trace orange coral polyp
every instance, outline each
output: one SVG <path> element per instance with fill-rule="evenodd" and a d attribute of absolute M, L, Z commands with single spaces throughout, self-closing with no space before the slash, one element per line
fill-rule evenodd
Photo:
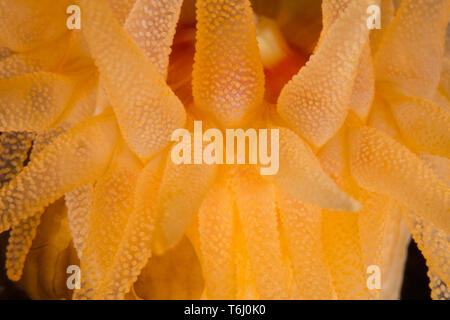
<path fill-rule="evenodd" d="M 282 8 L 278 16 L 256 18 L 252 4 L 262 12 L 266 0 L 200 0 L 194 1 L 168 0 L 77 0 L 82 10 L 82 30 L 65 30 L 65 0 L 54 6 L 48 1 L 0 0 L 0 131 L 0 231 L 10 231 L 6 265 L 8 278 L 19 282 L 32 298 L 117 299 L 398 299 L 410 231 L 427 260 L 433 299 L 449 299 L 450 258 L 449 113 L 449 34 L 447 28 L 450 11 L 449 0 L 403 0 L 397 12 L 393 0 L 322 0 L 323 31 L 310 58 L 297 48 L 311 48 L 312 39 L 299 46 L 299 38 L 286 34 L 286 17 L 297 16 L 282 10 L 312 5 L 311 0 L 281 0 L 272 6 Z M 170 138 L 175 129 L 193 130 L 195 120 L 204 121 L 205 127 L 279 129 L 279 170 L 274 176 L 261 176 L 257 165 L 176 164 L 172 161 Z M 369 31 L 366 24 L 368 5 L 381 5 L 383 29 Z M 66 271 L 69 264 L 81 267 L 81 287 L 72 291 L 66 286 Z M 367 285 L 367 270 L 381 270 L 381 288 Z M 22 15 L 28 19 L 22 27 L 15 20 Z M 192 13 L 196 10 L 195 30 Z"/>

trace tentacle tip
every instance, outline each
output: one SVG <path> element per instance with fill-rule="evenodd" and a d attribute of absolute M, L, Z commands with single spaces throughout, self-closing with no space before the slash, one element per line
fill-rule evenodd
<path fill-rule="evenodd" d="M 7 269 L 7 276 L 9 280 L 16 282 L 20 280 L 22 275 L 22 273 L 15 270 L 13 270 L 9 269 L 8 271 Z"/>

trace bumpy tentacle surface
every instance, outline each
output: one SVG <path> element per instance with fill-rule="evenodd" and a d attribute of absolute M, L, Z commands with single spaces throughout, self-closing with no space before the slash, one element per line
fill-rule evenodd
<path fill-rule="evenodd" d="M 338 299 L 367 299 L 369 295 L 365 281 L 366 279 L 363 266 L 361 249 L 359 241 L 358 214 L 324 210 L 322 220 L 322 238 L 325 260 L 330 271 L 333 285 L 335 291 Z M 341 263 L 341 261 L 346 261 L 346 263 Z"/>
<path fill-rule="evenodd" d="M 67 267 L 71 265 L 79 265 L 79 261 L 71 244 L 70 233 L 66 215 L 66 209 L 62 198 L 52 204 L 47 208 L 41 218 L 36 237 L 33 242 L 30 252 L 26 260 L 23 276 L 20 282 L 28 291 L 32 299 L 55 299 L 62 298 L 69 299 L 71 295 L 71 291 L 67 288 Z"/>
<path fill-rule="evenodd" d="M 443 59 L 445 31 L 450 13 L 450 3 L 445 0 L 427 0 L 421 1 L 405 0 L 398 11 L 395 19 L 386 32 L 381 42 L 380 47 L 375 59 L 378 80 L 396 83 L 405 94 L 425 99 L 431 99 L 439 82 Z M 404 59 L 407 52 L 408 58 Z"/>
<path fill-rule="evenodd" d="M 36 136 L 32 133 L 22 132 L 12 132 L 6 133 L 7 132 L 0 134 L 0 152 L 1 156 L 0 161 L 0 183 L 2 186 L 7 182 L 14 178 L 22 169 L 27 158 L 27 155 L 32 146 L 32 139 Z"/>
<path fill-rule="evenodd" d="M 81 258 L 87 242 L 89 214 L 91 209 L 93 192 L 93 184 L 85 184 L 65 194 L 65 201 L 68 211 L 67 215 L 75 248 L 76 248 L 78 256 Z"/>
<path fill-rule="evenodd" d="M 316 236 L 321 233 L 321 221 L 322 213 L 320 208 L 312 205 L 304 204 L 281 192 L 277 192 L 277 206 L 280 216 L 280 221 L 285 232 L 293 267 L 294 275 L 299 294 L 301 299 L 331 299 L 333 296 L 330 275 L 325 263 L 321 239 Z"/>
<path fill-rule="evenodd" d="M 172 43 L 182 3 L 182 0 L 159 1 L 157 0 L 137 0 L 126 21 L 125 28 L 131 35 L 136 43 L 143 49 L 147 56 L 162 76 L 166 77 Z"/>
<path fill-rule="evenodd" d="M 45 210 L 43 209 L 35 214 L 27 218 L 18 225 L 11 228 L 10 236 L 8 240 L 8 243 L 6 259 L 7 275 L 11 280 L 18 281 L 22 275 L 26 258 L 32 245 L 32 242 L 36 235 L 38 227 L 41 221 L 41 217 Z M 18 152 L 23 152 L 21 158 L 31 161 L 52 141 L 63 131 L 57 129 L 53 129 L 36 135 L 35 136 L 32 142 L 32 148 L 23 150 L 19 148 L 14 151 Z M 14 171 L 18 172 L 24 162 L 21 163 Z M 18 143 L 22 146 L 28 142 L 25 140 Z M 28 136 L 32 136 L 30 133 Z M 31 149 L 31 155 L 29 153 Z"/>
<path fill-rule="evenodd" d="M 285 128 L 280 128 L 279 135 L 280 140 L 279 145 L 280 162 L 278 173 L 272 176 L 268 176 L 270 180 L 274 181 L 280 188 L 293 197 L 302 202 L 313 204 L 325 208 L 340 210 L 355 211 L 359 209 L 359 204 L 353 199 L 348 196 L 341 190 L 336 185 L 333 181 L 322 169 L 319 162 L 308 145 L 301 140 L 295 133 Z"/>
<path fill-rule="evenodd" d="M 141 172 L 137 180 L 133 198 L 131 199 L 134 207 L 129 216 L 115 256 L 107 276 L 108 281 L 102 290 L 99 295 L 106 298 L 122 299 L 129 290 L 147 263 L 152 253 L 152 247 L 153 233 L 155 225 L 155 209 L 157 204 L 158 188 L 162 179 L 161 174 L 164 164 L 159 157 L 149 162 Z"/>
<path fill-rule="evenodd" d="M 350 101 L 350 110 L 354 111 L 360 119 L 366 120 L 368 116 L 370 109 L 372 105 L 375 93 L 375 78 L 372 59 L 369 42 L 367 42 L 362 51 L 357 73 L 353 87 L 351 96 Z"/>
<path fill-rule="evenodd" d="M 49 0 L 36 1 L 32 0 L 2 0 L 0 3 L 0 28 L 2 32 L 0 36 L 0 41 L 8 48 L 16 52 L 21 52 L 28 51 L 35 48 L 44 43 L 50 42 L 57 39 L 67 32 L 66 21 L 66 8 L 70 5 L 70 1 L 64 0 L 56 2 Z"/>
<path fill-rule="evenodd" d="M 221 181 L 216 183 L 207 194 L 199 210 L 199 235 L 201 246 L 202 265 L 205 279 L 206 294 L 209 299 L 235 299 L 237 294 L 236 255 L 233 247 L 235 230 L 234 221 L 234 212 L 232 195 L 229 189 L 229 184 L 225 181 Z"/>
<path fill-rule="evenodd" d="M 248 0 L 200 0 L 196 2 L 197 8 L 197 36 L 195 60 L 193 74 L 193 93 L 196 107 L 213 118 L 225 127 L 234 127 L 250 120 L 262 101 L 264 90 L 264 77 L 262 64 L 259 55 L 253 13 Z"/>
<path fill-rule="evenodd" d="M 63 38 L 55 41 L 50 45 L 37 48 L 36 50 L 29 51 L 21 53 L 14 53 L 4 59 L 0 60 L 0 75 L 1 79 L 6 79 L 28 73 L 42 71 L 54 71 L 58 67 L 66 52 L 68 43 L 70 38 L 69 36 L 64 36 Z"/>
<path fill-rule="evenodd" d="M 183 164 L 177 165 L 168 157 L 161 184 L 156 212 L 156 224 L 154 233 L 153 250 L 159 254 L 169 248 L 173 247 L 182 237 L 191 220 L 198 211 L 201 205 L 203 199 L 213 182 L 217 172 L 217 166 L 204 164 L 196 165 Z"/>
<path fill-rule="evenodd" d="M 449 74 L 450 32 L 445 36 L 450 9 L 448 0 L 405 0 L 401 2 L 392 0 L 322 0 L 323 28 L 316 49 L 306 65 L 281 89 L 301 64 L 291 63 L 299 48 L 306 48 L 298 36 L 289 35 L 287 8 L 309 8 L 308 1 L 283 0 L 271 5 L 281 10 L 265 28 L 255 29 L 255 23 L 269 20 L 264 1 L 236 0 L 196 0 L 196 6 L 180 0 L 76 0 L 82 10 L 82 30 L 66 31 L 65 22 L 68 0 L 51 5 L 49 0 L 0 0 L 0 132 L 0 166 L 0 232 L 11 228 L 7 257 L 7 275 L 14 280 L 20 279 L 32 298 L 161 299 L 313 299 L 398 298 L 410 232 L 426 257 L 433 299 L 449 298 L 449 197 Z M 267 149 L 279 151 L 279 170 L 272 176 L 259 176 L 260 165 L 174 164 L 169 143 L 173 131 L 186 125 L 186 115 L 222 129 L 233 127 L 279 129 L 279 145 Z M 73 292 L 66 287 L 67 265 L 81 265 L 82 288 Z M 382 30 L 367 31 L 368 5 L 381 4 Z M 381 268 L 382 289 L 369 288 L 367 267 L 375 265 Z M 284 79 L 274 91 L 273 75 Z M 276 40 L 261 34 L 263 29 L 270 34 L 276 28 Z M 275 101 L 281 88 L 276 107 L 263 100 Z M 300 60 L 307 61 L 308 50 Z"/>
<path fill-rule="evenodd" d="M 370 37 L 370 42 L 371 50 L 374 55 L 378 52 L 379 46 L 384 35 L 389 26 L 393 20 L 396 12 L 396 9 L 394 4 L 394 0 L 381 0 L 380 5 L 381 21 L 381 28 L 377 29 L 371 30 Z"/>
<path fill-rule="evenodd" d="M 38 131 L 49 126 L 64 109 L 67 103 L 73 88 L 73 84 L 67 77 L 50 73 L 42 72 L 38 72 L 8 79 L 0 79 L 0 91 L 2 94 L 0 100 L 0 130 L 5 131 Z"/>
<path fill-rule="evenodd" d="M 278 228 L 277 215 L 275 204 L 275 191 L 273 185 L 263 180 L 256 172 L 249 168 L 236 169 L 233 184 L 233 190 L 245 238 L 252 271 L 255 277 L 255 282 L 257 290 L 261 299 L 281 299 L 289 297 L 288 271 L 287 266 L 283 264 Z"/>
<path fill-rule="evenodd" d="M 36 214 L 27 218 L 19 225 L 13 228 L 12 228 L 8 242 L 6 258 L 6 263 L 7 275 L 10 280 L 17 281 L 21 278 L 26 258 L 32 245 L 32 242 L 36 235 L 38 227 L 41 221 L 41 216 L 44 211 L 43 209 Z"/>
<path fill-rule="evenodd" d="M 391 105 L 391 109 L 397 125 L 403 137 L 411 149 L 417 152 L 425 152 L 449 158 L 450 156 L 450 111 L 446 110 L 435 103 L 417 98 L 412 98 L 401 96 L 396 98 L 390 99 Z"/>
<path fill-rule="evenodd" d="M 167 85 L 161 75 L 142 50 L 137 46 L 126 32 L 114 18 L 105 0 L 96 1 L 80 0 L 84 14 L 84 26 L 83 30 L 104 82 L 110 101 L 113 106 L 122 134 L 130 147 L 140 157 L 146 159 L 150 158 L 168 144 L 172 131 L 183 126 L 185 121 L 185 112 L 182 104 Z"/>
<path fill-rule="evenodd" d="M 381 132 L 369 127 L 354 128 L 350 134 L 350 157 L 352 174 L 360 186 L 377 193 L 389 195 L 415 209 L 417 214 L 446 232 L 450 231 L 449 221 L 446 217 L 450 206 L 450 190 L 436 175 L 433 171 L 424 164 L 411 152 Z M 395 165 L 399 163 L 403 164 L 401 166 Z"/>
<path fill-rule="evenodd" d="M 430 281 L 430 286 L 432 290 L 432 297 L 441 299 L 446 298 L 446 292 L 448 295 L 448 290 L 446 285 L 450 280 L 450 270 L 449 266 L 450 254 L 450 240 L 449 235 L 440 228 L 426 221 L 412 211 L 405 212 L 407 222 L 410 228 L 412 234 L 419 247 L 423 252 L 426 257 L 427 265 L 429 269 Z M 450 187 L 450 175 L 448 174 L 450 167 L 448 158 L 443 158 L 436 156 L 422 154 L 421 158 L 446 185 Z"/>
<path fill-rule="evenodd" d="M 3 185 L 15 177 L 22 169 L 27 158 L 28 153 L 32 146 L 32 140 L 33 134 L 20 132 L 13 132 L 9 133 L 3 133 L 0 137 L 1 162 L 0 169 L 0 177 L 1 185 Z M 22 276 L 23 265 L 36 232 L 36 228 L 39 222 L 39 215 L 36 217 L 31 217 L 12 230 L 9 237 L 6 258 L 6 264 L 7 274 L 10 279 L 17 281 Z"/>
<path fill-rule="evenodd" d="M 1 221 L 0 230 L 6 230 L 10 227 L 18 224 L 22 220 L 32 215 L 60 197 L 65 193 L 76 187 L 89 181 L 104 171 L 112 153 L 117 129 L 110 119 L 100 117 L 89 121 L 61 135 L 33 160 L 19 175 L 0 190 L 1 199 L 0 212 Z"/>
<path fill-rule="evenodd" d="M 349 109 L 353 110 L 361 119 L 366 119 L 371 106 L 374 95 L 375 88 L 374 77 L 374 72 L 372 64 L 372 59 L 369 42 L 368 40 L 362 51 L 356 76 L 353 87 L 349 104 Z M 337 19 L 341 18 L 351 1 L 347 0 L 324 0 L 322 4 L 323 26 L 319 42 L 324 39 L 325 36 Z"/>
<path fill-rule="evenodd" d="M 84 273 L 83 286 L 81 291 L 76 293 L 75 298 L 104 298 L 104 291 L 106 286 L 108 286 L 111 279 L 110 268 L 114 265 L 118 248 L 124 235 L 125 228 L 130 214 L 133 210 L 134 202 L 133 194 L 139 174 L 141 170 L 141 166 L 131 154 L 125 151 L 118 156 L 117 160 L 113 162 L 106 173 L 95 184 L 92 196 L 92 203 L 88 221 L 87 234 L 88 242 L 91 245 L 85 247 L 81 259 L 81 267 Z"/>
<path fill-rule="evenodd" d="M 343 212 L 327 210 L 323 210 L 321 218 L 321 237 L 325 260 L 327 266 L 331 276 L 331 281 L 336 295 L 338 299 L 351 299 L 356 296 L 360 299 L 366 299 L 370 297 L 365 283 L 364 268 L 364 254 L 362 250 L 361 227 L 361 209 L 357 212 Z M 334 180 L 338 186 L 347 192 L 355 196 L 359 196 L 351 180 L 347 163 L 347 151 L 345 145 L 345 130 L 341 130 L 338 134 L 329 141 L 319 154 L 319 158 L 321 165 L 324 169 Z M 377 221 L 377 227 L 380 227 L 380 221 Z M 339 262 L 346 261 L 345 264 Z"/>
<path fill-rule="evenodd" d="M 135 0 L 108 0 L 109 5 L 112 10 L 114 14 L 114 15 L 120 24 L 124 24 L 130 13 L 134 5 L 137 1 Z"/>
<path fill-rule="evenodd" d="M 315 146 L 319 147 L 325 144 L 337 131 L 343 123 L 348 111 L 352 88 L 357 72 L 362 51 L 368 39 L 368 30 L 364 13 L 370 1 L 356 1 L 351 3 L 343 13 L 342 18 L 333 23 L 314 54 L 306 65 L 299 72 L 283 89 L 278 100 L 278 110 L 280 114 L 292 127 L 300 135 Z"/>
<path fill-rule="evenodd" d="M 18 281 L 22 274 L 26 258 L 32 245 L 32 242 L 36 235 L 38 227 L 41 221 L 41 217 L 45 210 L 43 209 L 35 214 L 27 218 L 18 225 L 11 228 L 10 236 L 8 240 L 6 267 L 7 267 L 7 275 L 11 280 Z M 61 133 L 61 130 L 50 130 L 36 135 L 32 145 L 31 153 L 29 157 L 30 162 L 53 140 Z M 29 150 L 23 150 L 24 153 L 23 158 L 27 158 Z M 25 140 L 22 144 L 27 142 Z"/>

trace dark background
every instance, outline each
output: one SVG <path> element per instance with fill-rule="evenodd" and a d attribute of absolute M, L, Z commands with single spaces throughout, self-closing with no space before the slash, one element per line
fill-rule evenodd
<path fill-rule="evenodd" d="M 408 255 L 405 270 L 403 283 L 401 293 L 401 300 L 431 300 L 430 293 L 431 295 L 431 291 L 429 287 L 429 282 L 427 274 L 428 269 L 425 263 L 425 260 L 422 254 L 418 248 L 416 243 L 412 239 L 408 249 Z"/>

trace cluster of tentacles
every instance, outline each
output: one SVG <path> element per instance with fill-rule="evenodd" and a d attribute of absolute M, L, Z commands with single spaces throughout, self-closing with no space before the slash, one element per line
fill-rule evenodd
<path fill-rule="evenodd" d="M 265 18 L 256 18 L 249 0 L 196 0 L 195 31 L 180 28 L 183 0 L 76 0 L 82 11 L 81 30 L 66 29 L 66 9 L 74 0 L 0 0 L 0 180 L 0 232 L 10 230 L 7 258 L 7 277 L 22 283 L 32 297 L 62 297 L 106 299 L 139 298 L 274 299 L 365 299 L 398 297 L 408 233 L 405 223 L 427 259 L 433 298 L 450 298 L 449 242 L 450 232 L 450 41 L 445 41 L 450 12 L 449 0 L 404 0 L 397 9 L 397 0 L 323 0 L 321 35 L 309 60 L 283 88 L 274 101 L 268 98 L 270 43 L 267 56 L 258 31 Z M 175 165 L 170 157 L 172 131 L 181 127 L 192 129 L 193 120 L 202 120 L 205 126 L 220 128 L 278 128 L 280 168 L 275 176 L 260 176 L 258 165 Z M 179 49 L 196 55 L 192 66 L 183 60 L 169 63 L 175 33 L 181 43 L 192 43 Z M 374 3 L 381 6 L 382 30 L 368 30 L 366 9 Z M 68 265 L 81 266 L 81 288 L 71 291 L 66 287 Z M 367 287 L 367 266 L 380 266 L 382 290 Z M 168 68 L 181 78 L 167 84 Z"/>

